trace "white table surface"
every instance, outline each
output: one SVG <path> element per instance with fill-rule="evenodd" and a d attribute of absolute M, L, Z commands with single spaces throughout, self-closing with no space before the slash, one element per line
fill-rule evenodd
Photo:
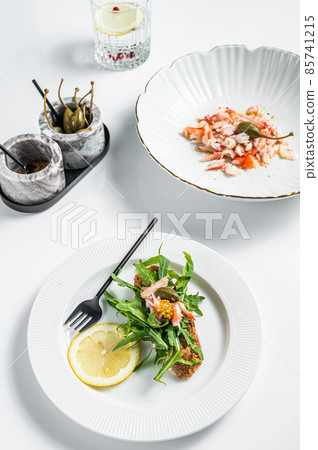
<path fill-rule="evenodd" d="M 11 210 L 0 201 L 0 250 L 1 302 L 3 306 L 0 316 L 0 416 L 1 424 L 0 447 L 4 449 L 116 449 L 130 450 L 167 448 L 167 444 L 134 444 L 111 440 L 93 434 L 72 423 L 50 404 L 34 378 L 26 350 L 26 334 L 28 315 L 37 292 L 52 270 L 76 250 L 51 240 L 51 214 L 71 202 L 96 211 L 97 234 L 90 242 L 117 234 L 117 216 L 118 212 L 163 212 L 163 232 L 175 229 L 165 213 L 173 212 L 179 217 L 185 212 L 191 213 L 185 228 L 193 239 L 203 242 L 223 255 L 239 270 L 255 295 L 263 323 L 263 346 L 260 366 L 255 379 L 245 396 L 222 420 L 199 434 L 169 443 L 171 449 L 260 450 L 298 450 L 298 238 L 299 198 L 292 198 L 283 201 L 253 204 L 222 199 L 191 188 L 177 199 L 186 187 L 157 166 L 142 147 L 136 135 L 134 109 L 136 98 L 152 74 L 181 55 L 198 50 L 207 50 L 221 44 L 245 44 L 254 48 L 264 45 L 277 47 L 298 53 L 298 0 L 289 0 L 287 18 L 285 1 L 270 0 L 259 5 L 254 1 L 154 0 L 153 15 L 152 49 L 150 59 L 138 69 L 120 73 L 99 70 L 92 60 L 92 29 L 89 0 L 56 0 L 52 2 L 38 0 L 3 2 L 1 10 L 1 49 L 0 108 L 1 142 L 15 135 L 27 132 L 38 132 L 37 115 L 43 104 L 30 81 L 35 77 L 42 86 L 56 91 L 60 77 L 65 77 L 64 93 L 78 85 L 84 92 L 93 78 L 96 83 L 96 99 L 111 134 L 111 148 L 105 159 L 94 170 L 50 210 L 37 214 L 23 214 Z M 226 240 L 218 239 L 231 211 L 239 213 L 251 238 L 244 241 L 239 234 Z M 195 212 L 221 212 L 224 218 L 215 223 L 213 240 L 204 240 L 203 222 L 194 218 Z M 120 197 L 110 185 L 120 192 Z"/>

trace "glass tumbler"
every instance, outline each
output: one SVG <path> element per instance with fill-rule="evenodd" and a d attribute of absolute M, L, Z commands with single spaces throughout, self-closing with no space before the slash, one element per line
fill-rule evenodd
<path fill-rule="evenodd" d="M 102 67 L 114 70 L 123 70 L 137 67 L 146 61 L 150 53 L 151 31 L 151 0 L 143 0 L 131 2 L 126 2 L 122 0 L 118 0 L 114 2 L 105 3 L 105 0 L 91 0 L 92 11 L 95 39 L 95 61 Z"/>

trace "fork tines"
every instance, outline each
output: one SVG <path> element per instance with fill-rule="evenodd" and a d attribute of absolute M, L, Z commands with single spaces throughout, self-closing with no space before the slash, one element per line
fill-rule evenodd
<path fill-rule="evenodd" d="M 87 326 L 89 322 L 92 322 L 92 316 L 91 316 L 85 312 L 80 308 L 80 304 L 72 313 L 65 322 L 65 326 L 67 323 L 71 327 L 72 327 L 76 324 L 77 324 L 75 328 L 74 329 L 76 330 L 82 326 L 85 322 L 90 321 L 86 324 Z"/>

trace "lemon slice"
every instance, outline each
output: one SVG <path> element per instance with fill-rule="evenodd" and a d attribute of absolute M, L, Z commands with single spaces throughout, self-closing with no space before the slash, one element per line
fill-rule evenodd
<path fill-rule="evenodd" d="M 139 356 L 139 348 L 138 343 L 131 348 L 131 344 L 121 347 L 114 351 L 111 350 L 123 339 L 121 335 L 117 330 L 119 325 L 110 323 L 102 323 L 91 327 L 76 336 L 71 343 L 68 353 L 68 359 L 71 367 L 76 376 L 84 383 L 95 386 L 108 386 L 116 384 L 126 379 L 132 372 L 137 364 Z"/>
<path fill-rule="evenodd" d="M 136 8 L 135 4 L 127 3 L 107 3 L 94 11 L 94 24 L 97 29 L 102 32 L 109 35 L 117 36 L 126 34 L 130 31 L 138 26 L 143 20 L 143 14 L 141 10 Z M 120 10 L 112 10 L 117 7 Z"/>

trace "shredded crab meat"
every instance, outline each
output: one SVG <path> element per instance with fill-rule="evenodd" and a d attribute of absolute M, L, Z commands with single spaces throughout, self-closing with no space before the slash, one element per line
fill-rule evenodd
<path fill-rule="evenodd" d="M 289 160 L 293 160 L 297 159 L 295 151 L 289 148 L 286 140 L 275 140 L 264 138 L 257 138 L 253 139 L 245 132 L 237 134 L 236 131 L 238 123 L 245 121 L 251 122 L 258 126 L 262 134 L 269 137 L 277 137 L 283 134 L 268 114 L 262 114 L 259 105 L 254 105 L 247 109 L 245 113 L 240 113 L 229 108 L 220 106 L 216 111 L 202 118 L 197 119 L 198 127 L 186 127 L 184 130 L 184 135 L 197 144 L 195 151 L 205 154 L 201 157 L 203 162 L 208 162 L 209 164 L 206 170 L 221 170 L 227 175 L 232 176 L 236 176 L 241 173 L 241 169 L 246 170 L 269 165 L 272 159 L 277 155 L 282 158 Z"/>
<path fill-rule="evenodd" d="M 279 155 L 283 158 L 290 160 L 295 160 L 296 158 L 295 152 L 294 152 L 286 147 L 287 146 L 280 146 L 279 153 Z"/>

